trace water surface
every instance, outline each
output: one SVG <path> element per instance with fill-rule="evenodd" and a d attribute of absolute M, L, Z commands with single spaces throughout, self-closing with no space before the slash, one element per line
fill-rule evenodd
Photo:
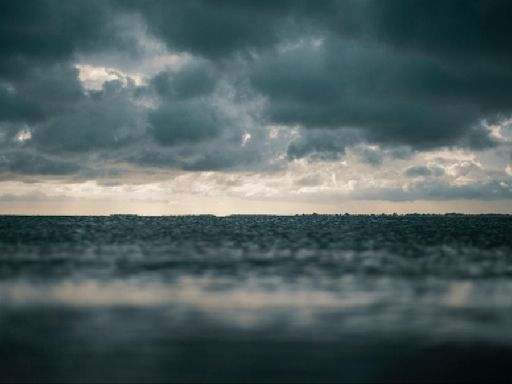
<path fill-rule="evenodd" d="M 294 381 L 298 382 L 325 381 L 480 381 L 506 378 L 512 357 L 512 216 L 317 216 L 286 217 L 260 216 L 218 218 L 211 216 L 177 217 L 0 217 L 0 381 Z"/>

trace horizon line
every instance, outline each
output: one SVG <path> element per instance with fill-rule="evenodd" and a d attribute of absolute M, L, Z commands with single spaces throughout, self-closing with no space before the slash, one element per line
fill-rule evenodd
<path fill-rule="evenodd" d="M 283 217 L 322 216 L 345 217 L 359 216 L 376 217 L 396 217 L 419 216 L 512 216 L 512 213 L 499 213 L 495 212 L 477 213 L 448 212 L 442 213 L 422 213 L 418 212 L 410 213 L 351 213 L 347 212 L 339 213 L 318 213 L 315 212 L 311 213 L 282 214 L 262 213 L 238 213 L 223 215 L 210 214 L 206 213 L 188 214 L 162 214 L 158 215 L 125 213 L 99 214 L 32 214 L 0 213 L 0 217 L 116 217 L 123 218 L 146 217 L 214 217 L 218 218 L 241 217 Z"/>

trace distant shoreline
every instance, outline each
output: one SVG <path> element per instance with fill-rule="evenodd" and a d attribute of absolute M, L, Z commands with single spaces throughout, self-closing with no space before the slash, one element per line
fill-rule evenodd
<path fill-rule="evenodd" d="M 176 214 L 150 215 L 128 214 L 89 215 L 61 214 L 52 215 L 42 214 L 0 214 L 0 217 L 99 217 L 122 218 L 135 218 L 158 217 L 194 217 L 227 218 L 273 217 L 370 217 L 368 218 L 385 217 L 389 218 L 398 217 L 483 217 L 507 217 L 512 216 L 512 213 L 454 213 L 394 213 L 390 214 L 384 213 L 377 214 L 369 213 L 313 213 L 287 214 L 234 214 L 226 215 L 204 214 Z"/>

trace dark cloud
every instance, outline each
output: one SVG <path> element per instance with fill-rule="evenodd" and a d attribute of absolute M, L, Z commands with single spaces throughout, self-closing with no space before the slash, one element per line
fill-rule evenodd
<path fill-rule="evenodd" d="M 214 138 L 220 135 L 222 131 L 230 128 L 233 124 L 219 106 L 215 104 L 215 98 L 212 94 L 216 89 L 219 78 L 215 73 L 212 65 L 205 62 L 194 62 L 178 71 L 170 72 L 163 72 L 154 77 L 149 84 L 149 88 L 155 91 L 160 101 L 159 107 L 149 113 L 150 132 L 159 144 L 167 146 L 174 146 L 186 143 L 195 143 Z"/>
<path fill-rule="evenodd" d="M 136 89 L 134 85 L 123 86 L 119 80 L 105 82 L 101 91 L 92 91 L 66 110 L 49 118 L 34 130 L 30 144 L 44 151 L 70 152 L 99 151 L 103 149 L 115 149 L 132 143 L 143 134 L 144 110 L 134 104 L 132 96 Z"/>
<path fill-rule="evenodd" d="M 267 145 L 263 130 L 255 131 L 254 117 L 246 111 L 247 97 L 238 95 L 235 86 L 214 62 L 205 60 L 193 60 L 178 70 L 162 72 L 151 79 L 145 91 L 155 94 L 158 106 L 148 112 L 148 132 L 156 145 L 130 158 L 132 163 L 162 167 L 175 167 L 192 171 L 234 169 L 252 169 L 259 166 L 263 168 L 270 159 L 267 155 Z"/>
<path fill-rule="evenodd" d="M 27 3 L 22 3 L 15 1 L 7 1 L 2 3 L 2 11 L 0 15 L 0 50 L 2 57 L 0 64 L 0 76 L 22 77 L 24 69 L 28 69 L 50 63 L 67 61 L 74 54 L 80 52 L 95 52 L 99 50 L 118 49 L 136 51 L 138 46 L 131 36 L 121 34 L 116 22 L 119 11 L 112 2 L 97 0 L 80 0 L 69 2 L 64 2 L 57 0 L 33 0 Z"/>
<path fill-rule="evenodd" d="M 300 136 L 290 143 L 287 154 L 289 159 L 295 159 L 307 157 L 314 160 L 335 160 L 344 154 L 346 148 L 360 141 L 360 137 L 356 132 L 349 130 L 337 131 L 320 129 L 308 130 L 301 132 Z"/>
<path fill-rule="evenodd" d="M 481 2 L 401 1 L 326 1 L 322 3 L 277 1 L 271 4 L 254 1 L 186 2 L 153 2 L 141 9 L 139 5 L 134 6 L 146 19 L 151 30 L 171 47 L 215 60 L 230 57 L 237 53 L 253 52 L 248 75 L 255 90 L 268 101 L 265 116 L 269 122 L 313 128 L 359 128 L 368 142 L 389 145 L 407 145 L 419 150 L 448 146 L 458 146 L 481 149 L 496 145 L 487 130 L 480 125 L 481 119 L 512 113 L 512 61 L 508 46 L 512 36 L 512 29 L 505 16 L 512 6 L 502 1 Z M 292 158 L 309 152 L 300 148 L 308 146 L 295 143 L 289 150 Z M 325 145 L 327 158 L 333 154 L 332 145 Z M 324 42 L 321 46 L 309 44 L 315 40 Z M 282 49 L 287 44 L 292 48 Z"/>
<path fill-rule="evenodd" d="M 131 35 L 123 35 L 117 25 L 117 13 L 110 2 L 90 1 L 63 2 L 52 0 L 36 0 L 22 4 L 12 1 L 3 3 L 0 18 L 0 147 L 3 157 L 2 171 L 15 173 L 40 175 L 69 174 L 87 168 L 82 159 L 81 167 L 62 152 L 90 150 L 94 151 L 117 144 L 122 139 L 119 127 L 123 118 L 125 125 L 131 124 L 126 121 L 133 117 L 133 107 L 119 102 L 116 97 L 105 97 L 106 90 L 95 93 L 87 93 L 78 78 L 79 72 L 74 63 L 78 54 L 114 50 L 136 51 L 136 44 Z M 30 137 L 24 143 L 16 143 L 15 137 L 22 131 L 30 132 Z M 11 146 L 20 147 L 17 153 L 7 153 Z"/>
<path fill-rule="evenodd" d="M 200 96 L 205 96 L 210 94 L 214 91 L 220 75 L 216 74 L 212 66 L 205 63 L 197 63 L 195 62 L 176 72 L 165 71 L 160 73 L 151 80 L 150 86 L 155 89 L 160 96 L 168 100 L 172 99 L 179 100 Z"/>
<path fill-rule="evenodd" d="M 141 166 L 148 166 L 160 168 L 178 168 L 190 171 L 227 170 L 244 170 L 259 169 L 263 158 L 265 158 L 266 152 L 264 146 L 253 145 L 249 147 L 243 147 L 240 145 L 226 145 L 225 141 L 217 139 L 204 143 L 189 144 L 184 144 L 178 147 L 153 147 L 131 154 L 126 157 L 126 161 Z"/>
<path fill-rule="evenodd" d="M 253 49 L 265 49 L 278 43 L 285 27 L 289 26 L 290 19 L 297 7 L 303 8 L 302 4 L 289 1 L 248 1 L 244 0 L 210 1 L 193 0 L 189 1 L 164 0 L 141 3 L 137 1 L 120 3 L 128 9 L 140 12 L 148 22 L 148 26 L 152 32 L 165 41 L 172 50 L 184 51 L 210 58 L 221 59 L 228 55 L 249 51 Z"/>
<path fill-rule="evenodd" d="M 263 126 L 274 124 L 296 129 L 299 134 L 287 147 L 287 159 L 333 160 L 343 156 L 347 148 L 359 147 L 359 156 L 375 166 L 396 147 L 420 151 L 443 147 L 461 147 L 479 150 L 496 145 L 496 139 L 482 123 L 482 119 L 497 120 L 512 115 L 512 23 L 508 21 L 512 5 L 504 1 L 338 1 L 147 1 L 143 2 L 38 0 L 22 4 L 13 1 L 3 4 L 0 22 L 0 151 L 16 145 L 32 159 L 42 158 L 39 168 L 32 160 L 34 174 L 52 174 L 46 159 L 62 166 L 80 158 L 85 168 L 94 163 L 123 162 L 193 170 L 267 168 L 278 155 Z M 131 52 L 136 56 L 140 41 L 120 26 L 121 19 L 132 16 L 140 19 L 150 34 L 174 53 L 187 53 L 189 60 L 177 69 L 162 71 L 140 87 L 131 82 L 111 81 L 98 91 L 84 90 L 74 64 L 81 57 L 113 51 Z M 29 165 L 23 165 L 12 153 L 3 164 L 3 171 L 29 173 Z M 29 129 L 32 138 L 21 144 L 13 144 L 20 130 Z M 246 144 L 242 138 L 249 131 L 252 138 Z M 248 113 L 250 103 L 262 106 Z M 410 177 L 422 175 L 410 170 L 405 173 Z M 429 176 L 436 176 L 434 169 L 427 168 Z"/>
<path fill-rule="evenodd" d="M 159 143 L 165 145 L 177 145 L 188 142 L 196 142 L 212 138 L 218 135 L 222 129 L 226 129 L 226 124 L 229 124 L 221 114 L 216 109 L 206 102 L 197 100 L 190 102 L 176 102 L 167 104 L 150 113 L 149 120 L 152 126 L 152 134 Z"/>
<path fill-rule="evenodd" d="M 66 64 L 55 64 L 44 69 L 36 67 L 28 71 L 25 78 L 17 82 L 14 90 L 8 89 L 10 100 L 18 101 L 18 105 L 38 106 L 33 114 L 26 113 L 6 116 L 0 127 L 0 153 L 2 157 L 0 172 L 15 175 L 68 175 L 79 173 L 83 176 L 87 176 L 91 166 L 101 165 L 106 162 L 123 161 L 118 153 L 142 137 L 145 127 L 145 118 L 144 109 L 135 104 L 137 88 L 133 83 L 123 84 L 117 80 L 104 83 L 103 88 L 98 91 L 85 91 L 78 78 L 78 69 Z M 24 140 L 19 139 L 20 135 L 25 135 Z"/>
<path fill-rule="evenodd" d="M 473 62 L 486 61 L 490 63 L 508 63 L 512 58 L 512 54 L 508 48 L 512 37 L 512 27 L 507 17 L 512 11 L 512 4 L 507 1 L 486 1 L 482 0 L 466 1 L 459 0 L 446 2 L 441 0 L 412 2 L 400 0 L 393 0 L 385 2 L 374 0 L 364 4 L 368 27 L 364 33 L 372 38 L 381 40 L 397 48 L 431 53 L 436 55 L 458 59 L 469 59 Z"/>
<path fill-rule="evenodd" d="M 39 120 L 42 118 L 43 114 L 42 108 L 35 102 L 25 95 L 19 95 L 11 88 L 5 85 L 0 85 L 0 121 L 8 121 L 12 122 L 21 121 L 25 121 L 30 122 Z"/>
<path fill-rule="evenodd" d="M 487 130 L 480 125 L 480 120 L 499 112 L 490 107 L 490 95 L 480 90 L 473 92 L 468 88 L 457 93 L 453 88 L 466 88 L 456 68 L 445 70 L 442 63 L 437 63 L 432 59 L 419 58 L 405 53 L 388 51 L 379 46 L 355 45 L 351 42 L 329 41 L 320 46 L 307 46 L 289 50 L 278 55 L 270 55 L 255 64 L 251 79 L 254 86 L 268 101 L 266 112 L 270 120 L 282 124 L 299 125 L 308 128 L 328 128 L 333 129 L 358 128 L 368 141 L 383 144 L 408 145 L 420 150 L 437 147 L 455 145 L 477 148 L 485 148 L 494 144 Z M 503 93 L 503 89 L 496 86 L 497 93 Z M 510 107 L 506 107 L 501 113 L 508 113 Z M 503 79 L 502 84 L 507 84 L 508 80 Z"/>
<path fill-rule="evenodd" d="M 40 155 L 39 154 L 24 150 L 15 150 L 13 151 L 3 151 L 0 155 L 0 173 L 6 173 L 26 175 L 68 175 L 79 171 L 83 166 L 73 163 Z"/>
<path fill-rule="evenodd" d="M 54 64 L 45 68 L 35 67 L 27 69 L 24 76 L 13 81 L 0 86 L 0 121 L 14 121 L 30 123 L 40 122 L 52 116 L 69 111 L 74 105 L 85 97 L 83 89 L 78 79 L 78 70 L 66 64 Z"/>

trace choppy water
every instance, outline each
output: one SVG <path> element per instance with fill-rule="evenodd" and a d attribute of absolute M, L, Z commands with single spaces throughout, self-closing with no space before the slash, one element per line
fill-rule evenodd
<path fill-rule="evenodd" d="M 317 216 L 279 217 L 195 217 L 0 217 L 0 381 L 337 381 L 479 381 L 506 379 L 512 362 L 512 216 L 393 217 Z"/>

